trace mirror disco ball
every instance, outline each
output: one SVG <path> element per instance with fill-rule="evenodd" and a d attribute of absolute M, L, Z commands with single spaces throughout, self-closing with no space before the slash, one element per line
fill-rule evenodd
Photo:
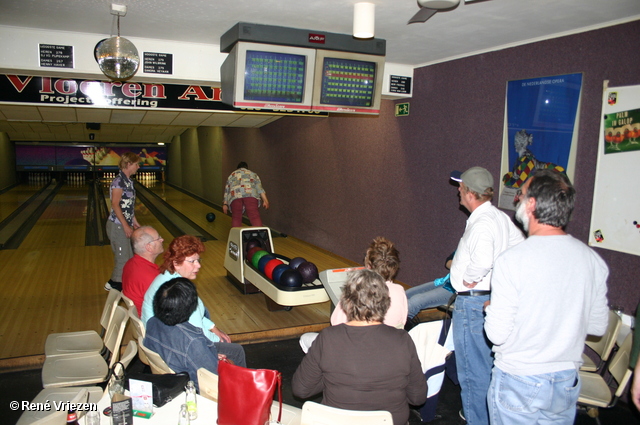
<path fill-rule="evenodd" d="M 96 59 L 101 70 L 106 76 L 113 80 L 122 81 L 127 80 L 135 75 L 139 67 L 140 61 L 139 55 L 137 49 L 134 44 L 125 38 L 119 36 L 106 39 L 99 44 L 96 49 Z"/>

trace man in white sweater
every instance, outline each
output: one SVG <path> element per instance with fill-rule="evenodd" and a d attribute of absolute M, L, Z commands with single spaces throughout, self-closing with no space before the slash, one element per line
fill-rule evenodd
<path fill-rule="evenodd" d="M 486 309 L 485 332 L 494 345 L 495 361 L 488 396 L 491 424 L 573 424 L 580 387 L 578 371 L 586 335 L 603 335 L 607 327 L 608 315 L 606 292 L 608 268 L 600 256 L 580 241 L 565 233 L 564 228 L 568 222 L 574 206 L 575 190 L 566 175 L 550 170 L 541 170 L 526 182 L 521 191 L 516 217 L 522 223 L 529 236 L 526 241 L 506 251 L 496 260 L 493 272 L 491 303 Z"/>

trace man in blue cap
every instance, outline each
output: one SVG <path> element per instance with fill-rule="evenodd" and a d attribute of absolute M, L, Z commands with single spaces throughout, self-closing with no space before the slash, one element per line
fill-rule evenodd
<path fill-rule="evenodd" d="M 451 179 L 459 183 L 460 204 L 471 213 L 467 221 L 465 232 L 459 242 L 451 267 L 450 281 L 457 294 L 452 324 L 458 377 L 460 383 L 463 410 L 460 414 L 472 425 L 489 425 L 487 398 L 493 363 L 491 345 L 484 332 L 484 307 L 489 302 L 491 290 L 490 282 L 494 263 L 499 254 L 524 240 L 523 234 L 506 214 L 492 205 L 494 180 L 489 171 L 481 167 L 473 167 L 462 173 L 455 171 L 451 173 Z"/>

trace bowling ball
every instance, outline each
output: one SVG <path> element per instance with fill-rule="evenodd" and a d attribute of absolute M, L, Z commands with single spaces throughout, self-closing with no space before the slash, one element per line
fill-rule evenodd
<path fill-rule="evenodd" d="M 257 252 L 262 250 L 262 248 L 260 247 L 255 247 L 253 248 L 247 252 L 246 259 L 247 261 L 251 262 L 254 254 Z"/>
<path fill-rule="evenodd" d="M 307 260 L 301 257 L 296 257 L 289 261 L 289 266 L 293 269 L 297 269 L 298 266 L 302 263 L 306 261 Z"/>
<path fill-rule="evenodd" d="M 215 214 L 213 212 L 209 212 L 206 216 L 207 221 L 209 222 L 213 222 L 216 218 Z"/>
<path fill-rule="evenodd" d="M 302 275 L 303 283 L 311 283 L 315 281 L 319 276 L 317 266 L 313 263 L 307 261 L 302 263 L 298 266 L 296 270 Z"/>
<path fill-rule="evenodd" d="M 285 264 L 280 260 L 276 258 L 275 258 L 271 260 L 265 265 L 263 273 L 266 275 L 268 279 L 273 279 L 273 273 L 275 268 L 279 265 Z"/>
<path fill-rule="evenodd" d="M 286 270 L 280 275 L 279 285 L 287 287 L 301 287 L 303 282 L 301 274 L 297 270 L 289 269 L 291 270 Z"/>
<path fill-rule="evenodd" d="M 262 244 L 261 243 L 258 239 L 254 238 L 250 239 L 245 243 L 245 252 L 247 252 L 248 253 L 252 248 L 257 247 L 262 248 Z"/>
<path fill-rule="evenodd" d="M 291 269 L 288 265 L 283 263 L 275 267 L 272 274 L 272 281 L 276 283 L 277 284 L 279 284 L 282 273 L 287 270 L 291 270 Z"/>
<path fill-rule="evenodd" d="M 262 256 L 258 262 L 258 270 L 263 273 L 264 273 L 264 269 L 267 263 L 271 260 L 275 259 L 275 256 L 271 254 L 267 254 L 267 255 Z"/>
<path fill-rule="evenodd" d="M 255 253 L 254 253 L 252 257 L 251 262 L 254 267 L 254 268 L 258 269 L 258 263 L 262 257 L 269 254 L 267 251 L 263 250 L 260 250 Z"/>

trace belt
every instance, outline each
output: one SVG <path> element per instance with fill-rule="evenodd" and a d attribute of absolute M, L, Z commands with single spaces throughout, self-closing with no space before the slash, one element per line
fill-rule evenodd
<path fill-rule="evenodd" d="M 469 291 L 461 292 L 457 292 L 458 297 L 459 296 L 486 296 L 491 294 L 491 290 L 471 290 Z"/>

